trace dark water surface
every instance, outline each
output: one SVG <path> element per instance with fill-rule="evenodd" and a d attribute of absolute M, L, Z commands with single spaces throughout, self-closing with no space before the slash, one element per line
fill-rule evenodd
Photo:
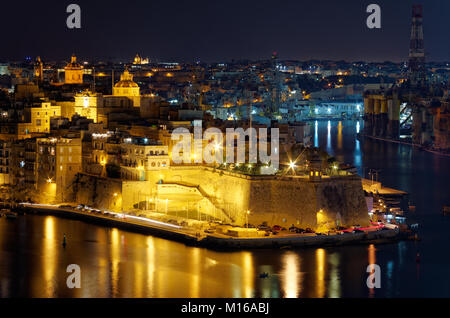
<path fill-rule="evenodd" d="M 412 217 L 421 224 L 422 242 L 399 242 L 394 244 L 294 250 L 265 250 L 230 252 L 217 252 L 201 248 L 187 247 L 182 244 L 154 237 L 92 225 L 88 223 L 49 216 L 26 215 L 12 221 L 0 217 L 0 297 L 293 297 L 450 297 L 450 230 L 450 218 L 441 216 L 441 205 L 449 203 L 450 158 L 441 157 L 406 146 L 369 140 L 359 141 L 354 138 L 360 124 L 348 121 L 323 121 L 313 125 L 314 142 L 336 156 L 338 160 L 355 164 L 361 173 L 374 169 L 380 169 L 379 179 L 384 185 L 410 192 L 410 200 L 418 207 Z M 381 289 L 369 290 L 366 285 L 368 263 L 377 263 L 381 269 Z M 66 284 L 68 264 L 78 264 L 81 269 L 81 289 L 69 289 Z M 61 248 L 62 237 L 65 232 L 68 243 L 66 249 Z M 271 274 L 265 279 L 258 278 L 261 271 Z M 421 263 L 416 262 L 417 251 L 421 253 Z"/>

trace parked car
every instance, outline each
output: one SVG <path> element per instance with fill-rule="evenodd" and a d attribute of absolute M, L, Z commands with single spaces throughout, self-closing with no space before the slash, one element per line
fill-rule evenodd
<path fill-rule="evenodd" d="M 214 233 L 215 231 L 213 229 L 209 228 L 207 229 L 205 229 L 204 232 L 207 233 Z"/>
<path fill-rule="evenodd" d="M 258 230 L 262 230 L 269 231 L 272 229 L 268 226 L 263 224 L 261 224 L 257 226 Z"/>
<path fill-rule="evenodd" d="M 281 231 L 282 229 L 282 227 L 278 225 L 274 225 L 272 228 L 272 231 Z"/>
<path fill-rule="evenodd" d="M 59 205 L 59 208 L 74 208 L 74 206 L 70 205 Z"/>
<path fill-rule="evenodd" d="M 179 225 L 177 221 L 173 219 L 171 219 L 166 222 L 174 225 Z"/>
<path fill-rule="evenodd" d="M 305 231 L 305 233 L 314 233 L 314 231 L 310 228 L 306 228 Z"/>

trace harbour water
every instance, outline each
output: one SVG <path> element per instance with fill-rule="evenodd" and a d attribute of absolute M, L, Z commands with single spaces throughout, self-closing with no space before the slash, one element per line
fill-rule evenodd
<path fill-rule="evenodd" d="M 356 140 L 356 134 L 363 124 L 352 121 L 312 122 L 314 144 L 324 148 L 340 161 L 355 164 L 360 174 L 367 174 L 370 168 L 379 170 L 379 180 L 386 186 L 407 191 L 417 211 L 409 217 L 420 223 L 421 242 L 403 241 L 391 244 L 300 249 L 296 250 L 267 250 L 220 252 L 194 247 L 163 239 L 51 216 L 27 215 L 14 220 L 0 219 L 0 297 L 450 297 L 450 278 L 447 272 L 450 267 L 449 243 L 450 239 L 450 217 L 441 216 L 442 204 L 449 204 L 450 159 L 402 145 L 373 140 Z M 368 264 L 379 264 L 381 271 L 381 289 L 369 289 L 366 284 Z M 67 268 L 71 264 L 78 264 L 81 269 L 81 289 L 69 289 L 66 284 Z M 61 247 L 64 233 L 68 239 L 66 248 Z M 270 273 L 266 279 L 258 277 L 261 272 Z M 416 262 L 417 252 L 421 254 L 420 263 Z"/>

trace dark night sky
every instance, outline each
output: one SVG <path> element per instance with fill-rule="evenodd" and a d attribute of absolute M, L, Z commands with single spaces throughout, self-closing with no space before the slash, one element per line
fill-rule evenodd
<path fill-rule="evenodd" d="M 67 59 L 73 52 L 83 58 L 121 58 L 129 60 L 138 52 L 143 56 L 165 60 L 190 61 L 197 59 L 209 62 L 236 59 L 264 59 L 269 57 L 273 51 L 277 51 L 281 59 L 334 59 L 380 61 L 404 61 L 407 57 L 409 44 L 411 4 L 424 3 L 424 24 L 427 59 L 435 61 L 450 60 L 450 0 L 270 0 L 140 0 L 106 1 L 90 0 L 2 1 L 0 24 L 2 38 L 0 50 L 0 59 L 22 59 L 26 56 L 41 56 L 44 60 L 57 59 Z M 378 3 L 382 9 L 382 30 L 371 30 L 366 27 L 366 6 L 371 3 Z M 66 26 L 66 6 L 71 3 L 80 4 L 82 13 L 82 30 L 69 30 Z"/>

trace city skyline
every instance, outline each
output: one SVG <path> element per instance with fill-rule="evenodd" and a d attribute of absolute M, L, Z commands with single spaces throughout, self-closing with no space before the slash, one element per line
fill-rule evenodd
<path fill-rule="evenodd" d="M 286 312 L 287 302 L 273 302 L 269 298 L 308 298 L 407 298 L 450 297 L 449 254 L 444 252 L 449 241 L 450 191 L 450 84 L 449 1 L 327 0 L 268 1 L 136 0 L 118 2 L 46 1 L 28 4 L 14 2 L 4 3 L 0 27 L 4 31 L 0 61 L 0 298 L 144 298 L 147 307 L 154 298 L 173 298 L 168 301 L 152 301 L 166 313 L 268 313 Z"/>
<path fill-rule="evenodd" d="M 63 60 L 68 54 L 75 53 L 83 59 L 117 59 L 128 60 L 138 52 L 153 59 L 190 62 L 199 60 L 203 62 L 226 62 L 245 59 L 254 60 L 267 59 L 275 50 L 282 60 L 308 60 L 312 59 L 381 62 L 386 61 L 401 62 L 407 60 L 410 29 L 411 4 L 424 3 L 425 45 L 427 61 L 450 61 L 450 46 L 445 35 L 449 22 L 444 15 L 450 8 L 450 4 L 440 0 L 426 1 L 407 1 L 398 2 L 377 1 L 381 8 L 381 29 L 369 29 L 366 25 L 368 1 L 352 1 L 337 4 L 330 1 L 304 1 L 297 3 L 260 1 L 241 4 L 233 1 L 226 4 L 197 1 L 186 3 L 175 1 L 150 3 L 139 1 L 112 4 L 78 1 L 81 11 L 81 29 L 68 29 L 65 23 L 68 15 L 65 8 L 71 3 L 47 1 L 42 4 L 28 4 L 24 10 L 19 3 L 5 3 L 5 12 L 21 12 L 23 23 L 14 23 L 13 14 L 5 16 L 0 25 L 4 29 L 10 29 L 4 40 L 4 48 L 0 54 L 1 60 L 20 60 L 28 56 L 45 56 L 47 60 Z M 58 46 L 54 46 L 55 39 L 59 39 Z"/>

